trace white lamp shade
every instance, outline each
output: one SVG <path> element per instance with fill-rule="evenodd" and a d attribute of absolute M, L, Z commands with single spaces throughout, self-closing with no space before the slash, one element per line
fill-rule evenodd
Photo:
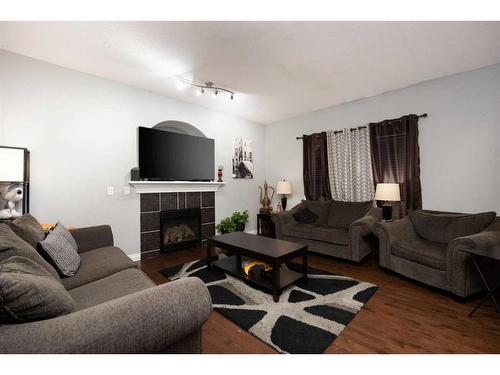
<path fill-rule="evenodd" d="M 376 187 L 375 200 L 386 201 L 400 201 L 400 193 L 399 184 L 395 183 L 378 183 Z"/>
<path fill-rule="evenodd" d="M 7 182 L 20 182 L 24 181 L 24 149 L 6 148 L 0 148 L 0 181 Z"/>
<path fill-rule="evenodd" d="M 282 180 L 284 181 L 279 181 L 277 184 L 277 188 L 276 193 L 279 194 L 292 194 L 292 184 L 288 181 Z"/>

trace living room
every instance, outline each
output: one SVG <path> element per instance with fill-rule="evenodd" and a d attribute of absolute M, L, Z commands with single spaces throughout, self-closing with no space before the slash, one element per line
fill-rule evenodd
<path fill-rule="evenodd" d="M 500 23 L 491 19 L 487 18 L 411 21 L 402 15 L 365 21 L 310 19 L 261 20 L 255 15 L 249 20 L 229 15 L 196 21 L 123 17 L 105 21 L 59 17 L 14 17 L 0 20 L 0 268 L 0 353 L 132 354 L 136 353 L 213 354 L 499 354 L 500 344 L 498 277 L 500 269 L 500 160 L 497 143 L 500 138 Z"/>

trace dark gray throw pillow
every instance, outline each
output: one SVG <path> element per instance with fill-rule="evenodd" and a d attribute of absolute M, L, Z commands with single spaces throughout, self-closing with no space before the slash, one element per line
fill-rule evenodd
<path fill-rule="evenodd" d="M 316 223 L 322 225 L 327 225 L 328 214 L 330 210 L 331 201 L 321 200 L 314 201 L 310 200 L 303 200 L 301 204 L 303 207 L 307 208 L 316 215 L 318 216 Z"/>
<path fill-rule="evenodd" d="M 76 242 L 70 232 L 59 222 L 58 222 L 55 227 L 47 236 L 44 240 L 38 243 L 38 249 L 42 256 L 57 269 L 62 276 L 74 276 L 80 265 L 81 260 L 78 252 L 78 248 Z"/>
<path fill-rule="evenodd" d="M 75 309 L 75 303 L 71 297 L 59 281 L 55 280 L 47 270 L 37 263 L 27 258 L 18 256 L 14 256 L 0 263 L 0 324 L 24 323 L 25 322 L 47 319 L 70 313 Z"/>
<path fill-rule="evenodd" d="M 311 223 L 317 220 L 318 219 L 318 215 L 317 215 L 308 208 L 306 207 L 292 214 L 292 215 L 297 222 L 302 223 Z"/>
<path fill-rule="evenodd" d="M 10 226 L 15 233 L 22 239 L 36 249 L 38 242 L 43 240 L 45 236 L 45 232 L 42 227 L 36 218 L 29 214 L 26 214 L 10 222 Z"/>
<path fill-rule="evenodd" d="M 59 283 L 60 279 L 57 271 L 46 261 L 42 257 L 34 248 L 13 232 L 12 228 L 5 224 L 0 224 L 0 262 L 5 260 L 13 256 L 21 256 L 32 260 L 44 267 Z"/>

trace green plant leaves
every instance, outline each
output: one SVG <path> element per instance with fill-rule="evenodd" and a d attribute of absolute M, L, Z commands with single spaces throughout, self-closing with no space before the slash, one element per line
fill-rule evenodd
<path fill-rule="evenodd" d="M 248 210 L 241 212 L 237 211 L 233 213 L 231 217 L 227 217 L 222 219 L 220 223 L 216 225 L 216 230 L 221 233 L 227 233 L 235 231 L 237 223 L 246 224 L 249 220 L 249 214 Z"/>

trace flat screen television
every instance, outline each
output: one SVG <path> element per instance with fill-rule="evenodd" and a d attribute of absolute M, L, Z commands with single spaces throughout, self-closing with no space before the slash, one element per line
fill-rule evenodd
<path fill-rule="evenodd" d="M 150 180 L 177 181 L 211 181 L 215 179 L 214 146 L 214 140 L 212 139 L 182 134 L 161 130 L 139 127 L 138 131 L 139 149 L 139 160 L 140 178 Z"/>

